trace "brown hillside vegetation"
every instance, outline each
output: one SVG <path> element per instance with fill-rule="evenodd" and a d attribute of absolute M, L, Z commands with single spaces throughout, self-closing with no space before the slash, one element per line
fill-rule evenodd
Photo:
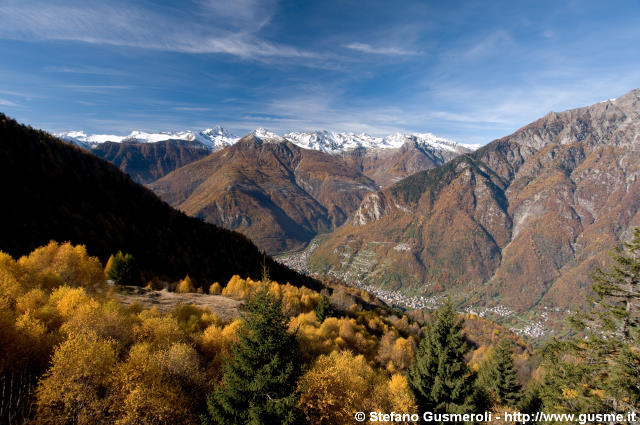
<path fill-rule="evenodd" d="M 471 154 L 461 156 L 438 168 L 417 173 L 381 191 L 367 195 L 349 222 L 325 239 L 310 257 L 311 270 L 324 272 L 331 271 L 348 279 L 397 288 L 411 288 L 430 293 L 446 292 L 474 304 L 502 304 L 516 311 L 575 308 L 583 304 L 590 285 L 589 274 L 593 267 L 608 262 L 608 251 L 629 235 L 630 229 L 640 223 L 640 90 L 635 90 L 615 100 L 560 113 L 551 113 L 511 135 L 496 141 Z"/>
<path fill-rule="evenodd" d="M 151 189 L 167 202 L 188 214 L 202 219 L 207 222 L 242 232 L 268 253 L 279 252 L 297 247 L 311 239 L 316 233 L 328 231 L 342 224 L 358 205 L 365 193 L 376 189 L 375 183 L 334 156 L 318 151 L 303 149 L 289 142 L 266 142 L 253 135 L 248 135 L 234 145 L 175 171 L 150 185 Z"/>
<path fill-rule="evenodd" d="M 421 144 L 410 136 L 402 147 L 390 149 L 367 149 L 362 147 L 337 155 L 301 148 L 283 139 L 265 141 L 251 133 L 234 145 L 212 154 L 206 158 L 190 164 L 151 184 L 150 188 L 166 201 L 180 210 L 214 224 L 243 233 L 267 252 L 276 253 L 299 248 L 319 233 L 325 233 L 343 224 L 359 205 L 366 193 L 388 185 L 418 171 L 436 167 L 469 150 L 462 147 L 456 147 L 457 151 L 448 151 Z"/>

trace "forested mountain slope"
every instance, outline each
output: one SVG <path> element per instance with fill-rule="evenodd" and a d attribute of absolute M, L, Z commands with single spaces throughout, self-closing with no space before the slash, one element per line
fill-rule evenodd
<path fill-rule="evenodd" d="M 505 138 L 495 141 L 473 153 L 461 156 L 438 168 L 417 173 L 385 189 L 367 195 L 348 223 L 329 236 L 311 253 L 310 265 L 313 270 L 329 271 L 350 280 L 432 294 L 450 294 L 471 304 L 504 305 L 517 312 L 533 308 L 563 309 L 581 306 L 590 286 L 589 274 L 594 266 L 608 262 L 610 247 L 629 237 L 632 227 L 640 224 L 640 90 L 634 90 L 618 99 L 560 113 L 550 113 Z"/>

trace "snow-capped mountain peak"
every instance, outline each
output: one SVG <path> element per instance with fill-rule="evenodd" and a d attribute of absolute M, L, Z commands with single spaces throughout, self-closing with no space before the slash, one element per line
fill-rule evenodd
<path fill-rule="evenodd" d="M 141 131 L 135 131 L 131 132 L 123 141 L 129 142 L 146 143 L 153 143 L 171 139 L 180 140 L 192 141 L 196 140 L 196 136 L 193 132 L 189 130 L 178 132 L 171 132 L 149 133 Z"/>
<path fill-rule="evenodd" d="M 257 128 L 250 133 L 254 135 L 254 136 L 263 141 L 268 142 L 279 142 L 285 140 L 280 136 L 263 128 Z"/>
<path fill-rule="evenodd" d="M 464 153 L 474 149 L 470 146 L 460 144 L 451 140 L 437 136 L 432 133 L 412 133 L 406 134 L 398 132 L 384 138 L 383 141 L 390 146 L 398 147 L 407 142 L 413 142 L 422 148 L 442 150 L 457 153 Z"/>
<path fill-rule="evenodd" d="M 364 133 L 357 134 L 353 133 L 345 133 L 331 132 L 324 130 L 319 131 L 307 132 L 292 132 L 284 135 L 284 138 L 303 148 L 320 150 L 326 152 L 334 154 L 362 147 L 366 149 L 388 149 L 399 148 L 408 142 L 414 142 L 424 148 L 437 149 L 459 153 L 467 152 L 473 149 L 466 146 L 444 138 L 438 137 L 431 133 L 422 133 L 410 134 L 398 132 L 382 138 L 368 135 Z"/>
<path fill-rule="evenodd" d="M 109 141 L 117 142 L 121 142 L 126 137 L 113 135 L 103 134 L 98 134 L 88 135 L 82 131 L 66 131 L 68 132 L 58 133 L 54 135 L 66 141 L 77 145 L 83 147 L 87 147 L 91 145 L 102 143 Z"/>
<path fill-rule="evenodd" d="M 334 154 L 362 147 L 369 149 L 381 147 L 382 139 L 365 134 L 345 133 L 332 132 L 324 130 L 309 132 L 292 132 L 284 135 L 284 138 L 301 147 L 308 149 L 313 149 Z"/>
<path fill-rule="evenodd" d="M 214 126 L 216 127 L 206 129 L 196 134 L 196 140 L 202 143 L 209 148 L 213 150 L 217 150 L 231 145 L 235 143 L 239 140 L 238 136 L 232 134 L 220 126 Z"/>

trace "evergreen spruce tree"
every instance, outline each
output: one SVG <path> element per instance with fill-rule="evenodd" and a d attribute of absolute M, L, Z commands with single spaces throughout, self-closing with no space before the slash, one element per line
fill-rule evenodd
<path fill-rule="evenodd" d="M 587 316 L 583 323 L 592 329 L 596 328 L 599 334 L 605 337 L 610 337 L 618 339 L 625 343 L 629 343 L 638 336 L 637 334 L 640 324 L 640 228 L 634 228 L 632 240 L 623 244 L 624 250 L 618 248 L 613 256 L 614 264 L 607 273 L 598 267 L 592 276 L 594 283 L 592 289 L 595 295 L 592 301 L 594 308 L 591 316 Z"/>
<path fill-rule="evenodd" d="M 521 398 L 516 410 L 534 416 L 537 412 L 542 411 L 542 401 L 540 395 L 540 383 L 535 379 L 531 379 L 528 384 Z"/>
<path fill-rule="evenodd" d="M 540 395 L 543 401 L 543 408 L 560 408 L 567 412 L 582 413 L 622 413 L 633 411 L 640 413 L 640 344 L 638 333 L 640 322 L 640 229 L 635 228 L 631 241 L 623 244 L 623 249 L 617 249 L 613 257 L 613 266 L 607 271 L 597 268 L 592 277 L 594 283 L 591 310 L 574 316 L 571 321 L 581 336 L 565 342 L 554 341 L 544 349 L 544 375 L 540 389 Z"/>
<path fill-rule="evenodd" d="M 141 285 L 140 271 L 135 258 L 130 254 L 123 254 L 122 251 L 118 251 L 115 255 L 110 258 L 105 269 L 107 278 L 118 284 L 129 285 Z"/>
<path fill-rule="evenodd" d="M 327 296 L 323 295 L 318 304 L 315 310 L 316 316 L 319 322 L 322 323 L 328 317 L 332 316 L 334 313 L 329 299 Z"/>
<path fill-rule="evenodd" d="M 464 356 L 469 350 L 462 331 L 463 321 L 459 320 L 450 302 L 437 312 L 435 319 L 427 328 L 420 342 L 415 363 L 409 370 L 408 376 L 409 384 L 415 396 L 420 411 L 428 411 L 436 413 L 472 413 L 483 410 L 484 406 L 475 384 L 475 375 L 467 366 Z"/>
<path fill-rule="evenodd" d="M 514 366 L 513 355 L 509 341 L 504 337 L 482 363 L 478 377 L 480 385 L 487 391 L 496 406 L 515 408 L 522 396 L 520 383 L 518 383 L 516 370 Z"/>
<path fill-rule="evenodd" d="M 207 404 L 209 416 L 202 419 L 206 423 L 233 425 L 291 424 L 296 422 L 297 384 L 301 371 L 295 336 L 288 331 L 287 318 L 283 315 L 281 300 L 274 298 L 265 287 L 257 292 L 247 304 L 248 313 L 245 324 L 239 335 L 239 342 L 233 347 L 231 357 L 224 366 L 222 384 L 208 397 Z"/>

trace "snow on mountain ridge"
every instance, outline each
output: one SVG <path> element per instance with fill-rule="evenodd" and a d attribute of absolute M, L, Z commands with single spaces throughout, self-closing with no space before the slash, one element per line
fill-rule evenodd
<path fill-rule="evenodd" d="M 188 130 L 176 132 L 165 132 L 151 133 L 135 130 L 126 136 L 104 135 L 88 135 L 81 131 L 69 131 L 55 134 L 55 136 L 64 140 L 82 147 L 89 148 L 101 143 L 108 142 L 123 143 L 121 142 L 153 143 L 173 139 L 194 142 L 199 142 L 211 150 L 218 150 L 235 143 L 239 138 L 219 126 L 198 132 Z"/>
<path fill-rule="evenodd" d="M 414 141 L 424 148 L 428 148 L 444 150 L 459 153 L 467 152 L 477 147 L 469 147 L 445 138 L 438 137 L 431 133 L 402 133 L 398 132 L 383 138 L 371 136 L 364 133 L 359 134 L 330 132 L 323 130 L 324 131 L 306 132 L 292 132 L 284 135 L 285 138 L 304 148 L 319 150 L 330 153 L 338 153 L 360 147 L 368 149 L 380 149 L 399 148 L 409 141 Z"/>
<path fill-rule="evenodd" d="M 94 144 L 103 143 L 109 141 L 117 142 L 121 142 L 125 137 L 121 136 L 102 134 L 87 135 L 82 131 L 67 131 L 69 132 L 59 133 L 55 134 L 55 136 L 67 141 L 72 142 L 79 142 L 80 145 Z"/>
<path fill-rule="evenodd" d="M 408 142 L 413 142 L 426 149 L 434 149 L 462 153 L 477 149 L 479 145 L 464 145 L 451 140 L 439 137 L 431 133 L 397 133 L 384 137 L 371 136 L 364 133 L 357 134 L 352 132 L 336 132 L 324 130 L 309 132 L 291 132 L 281 136 L 262 128 L 258 128 L 249 133 L 262 140 L 268 142 L 279 142 L 285 139 L 303 148 L 317 150 L 332 154 L 336 154 L 362 147 L 368 150 L 373 149 L 386 149 L 399 148 Z M 174 132 L 167 132 L 149 133 L 137 130 L 133 131 L 127 136 L 121 136 L 100 134 L 88 135 L 81 131 L 70 131 L 54 134 L 59 138 L 82 147 L 89 148 L 108 141 L 120 143 L 125 142 L 152 143 L 172 139 L 199 142 L 211 150 L 218 150 L 236 143 L 240 138 L 230 133 L 221 126 L 217 126 L 197 132 L 189 130 Z"/>
<path fill-rule="evenodd" d="M 258 128 L 249 133 L 260 139 L 267 142 L 279 142 L 285 140 L 280 136 L 263 128 Z"/>

